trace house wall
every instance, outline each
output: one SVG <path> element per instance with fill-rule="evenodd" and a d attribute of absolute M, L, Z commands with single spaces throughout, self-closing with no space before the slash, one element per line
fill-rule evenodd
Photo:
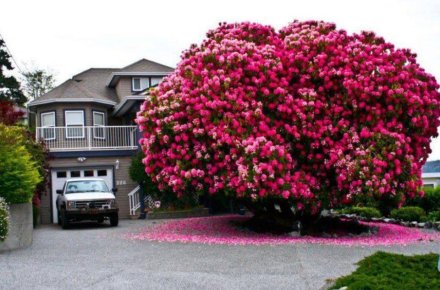
<path fill-rule="evenodd" d="M 39 106 L 36 111 L 37 115 L 37 127 L 41 126 L 41 114 L 46 112 L 55 111 L 56 113 L 56 126 L 65 126 L 65 110 L 84 110 L 85 114 L 85 126 L 93 126 L 93 110 L 104 111 L 107 119 L 109 116 L 109 110 L 108 106 L 92 103 L 79 103 L 81 104 L 73 103 L 57 103 L 55 104 L 48 104 L 43 106 Z"/>
<path fill-rule="evenodd" d="M 440 185 L 440 178 L 430 178 L 422 177 L 423 184 L 434 184 L 434 187 L 436 187 Z"/>
<path fill-rule="evenodd" d="M 116 197 L 120 210 L 119 214 L 120 218 L 129 218 L 129 212 L 128 193 L 132 191 L 138 185 L 136 182 L 132 181 L 129 175 L 129 168 L 131 164 L 131 156 L 122 156 L 120 157 L 88 157 L 84 162 L 80 163 L 77 161 L 77 157 L 73 158 L 57 158 L 49 161 L 49 165 L 51 169 L 56 168 L 73 168 L 77 167 L 79 168 L 84 167 L 115 166 L 116 160 L 119 160 L 119 169 L 114 168 L 114 185 L 118 190 L 116 193 Z M 46 224 L 51 222 L 51 203 L 52 191 L 51 193 L 52 184 L 50 184 L 46 192 L 42 195 L 41 202 L 41 222 Z M 78 157 L 81 156 L 81 152 L 78 152 Z M 134 154 L 137 151 L 133 151 Z"/>
<path fill-rule="evenodd" d="M 131 77 L 121 77 L 118 82 L 116 86 L 116 92 L 119 98 L 120 99 L 121 99 L 127 96 L 132 95 L 132 81 Z"/>

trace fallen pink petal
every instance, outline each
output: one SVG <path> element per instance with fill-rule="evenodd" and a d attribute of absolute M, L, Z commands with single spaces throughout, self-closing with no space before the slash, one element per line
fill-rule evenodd
<path fill-rule="evenodd" d="M 409 228 L 393 224 L 371 222 L 365 223 L 371 226 L 379 228 L 375 235 L 365 236 L 325 237 L 299 236 L 277 235 L 257 233 L 235 226 L 234 223 L 240 222 L 250 218 L 248 217 L 233 215 L 220 216 L 184 219 L 167 221 L 144 230 L 135 234 L 126 235 L 127 239 L 166 242 L 196 243 L 207 244 L 240 245 L 272 245 L 303 244 L 307 243 L 348 246 L 385 246 L 414 244 L 414 243 L 435 241 L 440 243 L 440 234 L 435 232 L 427 231 L 415 228 Z"/>

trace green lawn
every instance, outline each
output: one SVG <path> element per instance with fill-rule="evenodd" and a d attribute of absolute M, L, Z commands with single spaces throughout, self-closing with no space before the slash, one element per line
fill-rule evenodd
<path fill-rule="evenodd" d="M 439 254 L 434 254 L 407 256 L 382 252 L 378 252 L 370 256 L 365 258 L 358 263 L 358 269 L 350 275 L 339 278 L 331 289 L 338 289 L 347 285 L 349 289 L 360 289 L 364 290 L 371 289 L 380 289 L 384 290 L 393 289 L 403 290 L 422 289 L 440 289 L 440 273 L 437 269 Z"/>

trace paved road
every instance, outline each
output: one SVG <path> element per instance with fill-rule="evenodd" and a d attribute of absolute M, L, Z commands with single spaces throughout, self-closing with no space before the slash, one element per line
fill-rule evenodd
<path fill-rule="evenodd" d="M 440 250 L 440 245 L 433 243 L 391 248 L 387 247 L 370 248 L 314 245 L 262 246 L 238 246 L 162 243 L 142 241 L 131 241 L 123 238 L 124 234 L 136 232 L 146 226 L 151 226 L 152 221 L 127 220 L 121 222 L 119 227 L 113 228 L 106 225 L 85 224 L 68 230 L 62 230 L 56 226 L 42 226 L 34 232 L 34 243 L 30 248 L 0 254 L 0 289 L 319 289 L 325 284 L 326 280 L 348 274 L 356 268 L 355 263 L 363 257 L 381 249 L 401 253 L 426 253 Z"/>

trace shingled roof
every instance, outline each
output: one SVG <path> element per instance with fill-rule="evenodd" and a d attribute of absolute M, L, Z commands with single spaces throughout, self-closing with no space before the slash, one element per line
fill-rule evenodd
<path fill-rule="evenodd" d="M 108 82 L 115 74 L 122 73 L 128 75 L 131 73 L 158 73 L 164 75 L 173 71 L 173 68 L 146 59 L 142 59 L 123 68 L 91 68 L 76 75 L 37 99 L 30 102 L 27 106 L 34 106 L 54 102 L 74 102 L 79 101 L 98 102 L 113 105 L 117 104 L 119 100 L 114 89 L 107 86 Z"/>
<path fill-rule="evenodd" d="M 422 172 L 425 173 L 440 173 L 440 160 L 435 160 L 437 161 L 430 161 L 426 162 L 422 169 Z"/>
<path fill-rule="evenodd" d="M 150 60 L 144 58 L 131 64 L 121 69 L 120 72 L 172 72 L 174 69 L 171 67 L 166 66 Z"/>

